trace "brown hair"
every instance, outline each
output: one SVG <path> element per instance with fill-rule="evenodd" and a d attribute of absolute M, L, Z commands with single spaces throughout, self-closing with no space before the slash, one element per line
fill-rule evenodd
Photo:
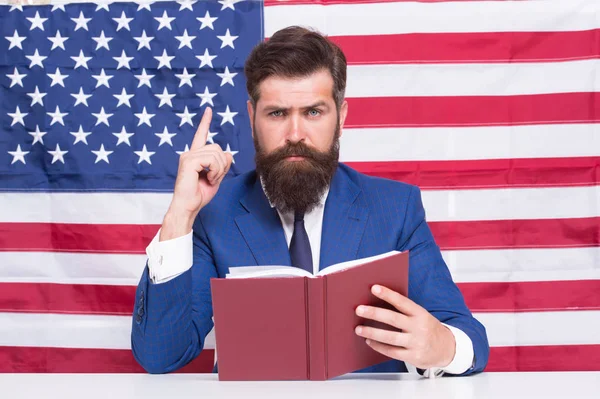
<path fill-rule="evenodd" d="M 251 101 L 255 107 L 260 95 L 258 87 L 262 81 L 272 76 L 291 78 L 306 77 L 320 70 L 328 70 L 333 78 L 333 97 L 338 111 L 345 97 L 347 60 L 341 49 L 325 36 L 317 32 L 298 26 L 291 26 L 278 31 L 268 40 L 257 45 L 252 51 L 246 61 L 244 69 L 247 81 L 246 86 Z"/>

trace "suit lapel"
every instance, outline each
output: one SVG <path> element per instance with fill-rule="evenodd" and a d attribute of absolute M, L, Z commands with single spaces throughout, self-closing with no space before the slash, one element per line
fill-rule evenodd
<path fill-rule="evenodd" d="M 338 168 L 331 185 L 324 211 L 320 257 L 320 269 L 338 263 L 356 259 L 361 240 L 367 223 L 369 211 L 360 199 L 362 194 L 361 190 L 346 174 L 342 169 Z"/>
<path fill-rule="evenodd" d="M 288 247 L 284 232 L 276 209 L 272 208 L 269 203 L 260 184 L 260 180 L 257 178 L 251 190 L 245 197 L 240 200 L 241 205 L 249 212 L 238 216 L 234 219 L 256 261 L 257 265 L 291 265 Z"/>

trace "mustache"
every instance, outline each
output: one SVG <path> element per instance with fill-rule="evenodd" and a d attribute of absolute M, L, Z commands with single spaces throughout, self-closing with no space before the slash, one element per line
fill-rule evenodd
<path fill-rule="evenodd" d="M 317 160 L 327 156 L 327 154 L 322 153 L 316 149 L 312 149 L 307 145 L 302 142 L 298 142 L 294 143 L 289 142 L 281 148 L 276 150 L 272 152 L 269 156 L 273 161 L 279 161 L 283 160 L 288 157 L 294 156 L 303 157 L 308 159 Z"/>

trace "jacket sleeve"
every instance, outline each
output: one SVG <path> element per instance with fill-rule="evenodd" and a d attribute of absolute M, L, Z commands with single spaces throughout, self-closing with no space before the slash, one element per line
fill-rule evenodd
<path fill-rule="evenodd" d="M 217 276 L 212 254 L 205 231 L 199 216 L 195 222 L 193 230 L 193 267 L 170 281 L 155 285 L 150 279 L 147 264 L 136 291 L 132 324 L 131 343 L 133 354 L 138 363 L 149 373 L 169 373 L 182 367 L 197 357 L 203 348 L 205 339 L 213 327 L 212 316 L 212 305 L 210 289 L 210 278 Z"/>
<path fill-rule="evenodd" d="M 404 251 L 409 250 L 409 298 L 427 310 L 441 322 L 457 328 L 466 333 L 473 343 L 474 357 L 473 366 L 461 375 L 467 375 L 483 371 L 487 364 L 489 355 L 489 345 L 485 328 L 479 321 L 474 318 L 466 305 L 461 292 L 453 281 L 448 268 L 434 239 L 430 229 L 426 222 L 420 191 L 417 187 L 413 187 L 409 197 L 403 228 L 397 246 L 399 250 Z"/>

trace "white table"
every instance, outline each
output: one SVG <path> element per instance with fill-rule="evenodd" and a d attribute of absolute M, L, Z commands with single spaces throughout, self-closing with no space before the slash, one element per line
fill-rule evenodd
<path fill-rule="evenodd" d="M 324 382 L 219 382 L 216 375 L 210 374 L 148 375 L 134 374 L 0 374 L 0 397 L 4 399 L 23 398 L 89 399 L 146 398 L 275 398 L 279 399 L 296 398 L 310 399 L 325 398 L 344 398 L 376 399 L 399 398 L 404 399 L 427 398 L 455 398 L 459 399 L 482 398 L 488 399 L 543 398 L 600 398 L 600 372 L 550 373 L 485 373 L 468 377 L 447 377 L 430 380 L 407 374 L 351 374 Z"/>

